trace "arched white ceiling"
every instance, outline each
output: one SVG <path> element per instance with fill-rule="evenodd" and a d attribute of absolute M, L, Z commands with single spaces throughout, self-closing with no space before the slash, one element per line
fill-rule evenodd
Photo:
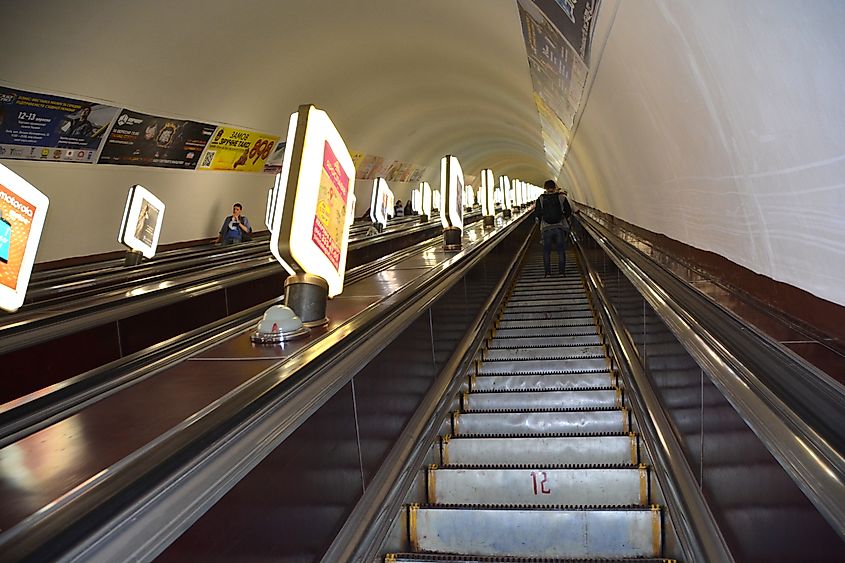
<path fill-rule="evenodd" d="M 54 1 L 12 3 L 5 7 L 1 45 L 16 56 L 4 55 L 1 78 L 33 89 L 107 100 L 124 107 L 204 121 L 223 122 L 284 135 L 290 113 L 303 103 L 313 103 L 329 112 L 351 149 L 430 166 L 435 174 L 441 157 L 448 152 L 459 156 L 466 172 L 474 175 L 481 167 L 496 166 L 496 172 L 538 181 L 551 173 L 546 166 L 516 4 L 513 0 L 409 0 L 305 1 L 249 0 L 236 2 L 151 0 L 67 3 Z"/>

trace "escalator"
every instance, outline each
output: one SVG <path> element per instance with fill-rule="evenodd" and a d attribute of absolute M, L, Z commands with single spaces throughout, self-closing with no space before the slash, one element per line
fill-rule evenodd
<path fill-rule="evenodd" d="M 452 413 L 450 431 L 440 437 L 436 463 L 425 469 L 426 504 L 408 504 L 403 507 L 409 553 L 390 553 L 384 559 L 389 562 L 454 561 L 511 561 L 515 558 L 573 559 L 594 558 L 649 560 L 664 557 L 664 509 L 655 503 L 649 465 L 645 462 L 618 377 L 607 355 L 587 295 L 571 255 L 566 277 L 543 278 L 539 248 L 529 254 L 478 360 L 458 411 Z"/>

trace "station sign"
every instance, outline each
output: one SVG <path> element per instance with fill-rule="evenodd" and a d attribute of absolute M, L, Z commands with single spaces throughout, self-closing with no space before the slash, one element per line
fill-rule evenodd
<path fill-rule="evenodd" d="M 451 154 L 441 158 L 441 190 L 443 207 L 440 214 L 441 223 L 444 228 L 454 228 L 463 229 L 463 214 L 464 180 L 463 171 L 457 158 Z"/>
<path fill-rule="evenodd" d="M 134 185 L 129 189 L 117 240 L 118 242 L 150 259 L 155 255 L 162 225 L 165 208 L 165 204 L 147 189 L 140 185 Z"/>
<path fill-rule="evenodd" d="M 16 311 L 23 303 L 41 236 L 49 202 L 49 198 L 10 169 L 0 164 L 0 309 L 10 312 Z"/>
<path fill-rule="evenodd" d="M 290 118 L 286 147 L 281 175 L 276 183 L 271 232 L 271 252 L 290 275 L 303 272 L 322 277 L 328 284 L 330 297 L 342 292 L 352 214 L 349 209 L 354 193 L 355 168 L 346 145 L 327 113 L 311 105 L 302 105 Z"/>

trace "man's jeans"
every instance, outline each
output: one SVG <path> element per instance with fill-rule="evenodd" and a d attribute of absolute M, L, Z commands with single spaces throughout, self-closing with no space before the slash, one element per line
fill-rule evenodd
<path fill-rule="evenodd" d="M 565 274 L 567 232 L 561 228 L 550 228 L 541 232 L 543 247 L 544 270 L 547 275 L 551 275 L 550 256 L 553 245 L 557 248 L 559 259 L 559 274 Z"/>

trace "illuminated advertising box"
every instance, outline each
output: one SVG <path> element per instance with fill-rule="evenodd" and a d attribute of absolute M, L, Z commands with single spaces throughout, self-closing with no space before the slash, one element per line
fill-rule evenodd
<path fill-rule="evenodd" d="M 141 185 L 134 185 L 129 190 L 120 229 L 117 238 L 118 242 L 140 253 L 148 259 L 155 255 L 161 229 L 165 208 L 164 203 Z"/>
<path fill-rule="evenodd" d="M 422 202 L 421 206 L 422 210 L 422 214 L 431 217 L 431 213 L 433 208 L 433 194 L 430 186 L 428 182 L 422 182 L 420 185 L 420 189 L 422 198 Z"/>
<path fill-rule="evenodd" d="M 513 205 L 510 183 L 508 176 L 500 176 L 499 182 L 502 193 L 502 204 L 505 209 L 511 209 Z"/>
<path fill-rule="evenodd" d="M 280 192 L 283 192 L 282 177 L 281 171 L 274 176 L 274 184 L 268 191 L 268 198 L 265 216 L 265 223 L 269 231 L 272 231 L 273 227 L 273 219 L 275 215 L 276 207 L 277 203 L 283 201 L 284 197 L 280 197 Z"/>
<path fill-rule="evenodd" d="M 380 177 L 374 180 L 371 198 L 370 216 L 373 223 L 379 224 L 383 227 L 387 225 L 388 216 L 394 212 L 395 198 L 385 179 Z"/>
<path fill-rule="evenodd" d="M 514 200 L 517 206 L 522 206 L 523 202 L 522 194 L 521 181 L 516 178 L 513 183 Z"/>
<path fill-rule="evenodd" d="M 434 190 L 432 196 L 432 206 L 433 210 L 441 211 L 441 190 Z"/>
<path fill-rule="evenodd" d="M 9 169 L 0 164 L 0 309 L 13 312 L 20 308 L 24 300 L 42 231 L 49 202 L 47 196 Z"/>
<path fill-rule="evenodd" d="M 482 206 L 482 211 L 484 216 L 491 216 L 495 215 L 495 194 L 493 177 L 493 173 L 491 169 L 484 169 L 481 173 L 481 178 L 482 184 L 481 191 L 483 195 L 480 195 Z"/>
<path fill-rule="evenodd" d="M 464 200 L 466 207 L 471 208 L 475 205 L 475 191 L 471 185 L 466 185 L 464 192 Z"/>
<path fill-rule="evenodd" d="M 463 229 L 463 212 L 464 178 L 461 166 L 457 158 L 451 154 L 441 158 L 441 190 L 443 207 L 440 215 L 441 223 L 444 228 L 454 228 Z"/>
<path fill-rule="evenodd" d="M 421 188 L 412 190 L 412 208 L 414 212 L 419 213 L 421 212 L 422 204 L 422 192 Z"/>
<path fill-rule="evenodd" d="M 329 285 L 328 294 L 330 298 L 342 292 L 344 280 L 351 214 L 348 209 L 354 193 L 355 170 L 351 156 L 341 136 L 326 113 L 311 105 L 303 105 L 291 116 L 282 171 L 279 179 L 271 231 L 271 252 L 285 269 L 292 275 L 302 272 L 322 277 Z"/>

